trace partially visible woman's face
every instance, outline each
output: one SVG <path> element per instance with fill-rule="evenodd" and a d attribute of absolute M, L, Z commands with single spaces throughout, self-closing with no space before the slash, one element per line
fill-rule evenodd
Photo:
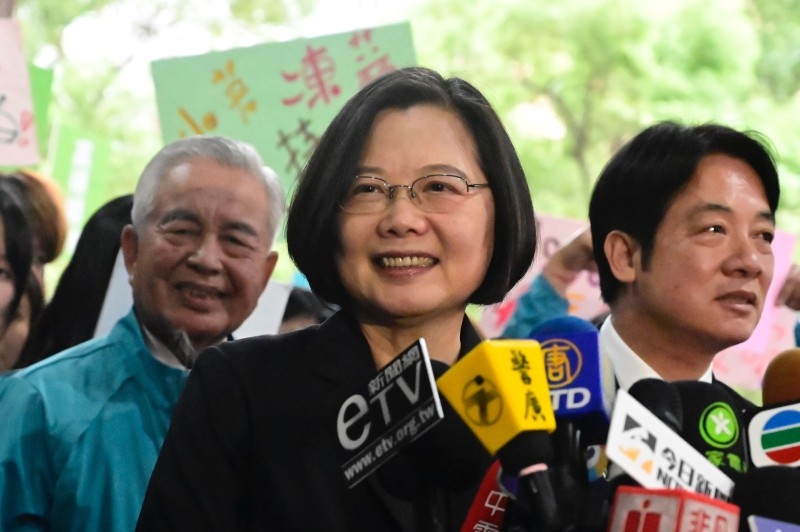
<path fill-rule="evenodd" d="M 4 224 L 2 218 L 0 218 L 0 317 L 5 316 L 5 312 L 13 297 L 13 276 L 7 256 L 5 233 Z M 0 321 L 0 332 L 2 330 L 4 323 Z"/>
<path fill-rule="evenodd" d="M 439 313 L 463 312 L 470 296 L 483 282 L 493 252 L 495 207 L 490 188 L 471 188 L 463 199 L 447 212 L 425 212 L 409 197 L 408 188 L 395 188 L 383 211 L 366 214 L 343 212 L 341 224 L 342 251 L 337 260 L 337 267 L 344 286 L 361 314 L 381 318 L 433 317 Z M 391 185 L 409 185 L 422 176 L 445 173 L 463 177 L 469 184 L 488 183 L 488 178 L 481 172 L 475 141 L 462 120 L 454 113 L 432 105 L 417 105 L 406 110 L 388 109 L 378 114 L 364 148 L 358 174 L 381 178 Z"/>
<path fill-rule="evenodd" d="M 13 297 L 13 292 L 14 288 L 13 281 L 13 276 L 7 255 L 4 223 L 0 217 L 0 339 L 4 334 L 7 323 L 7 311 Z M 0 357 L 0 372 L 5 368 L 4 361 Z"/>
<path fill-rule="evenodd" d="M 0 339 L 0 372 L 10 369 L 19 357 L 29 334 L 31 322 L 31 303 L 30 298 L 27 294 L 22 297 L 19 306 L 15 315 L 11 316 L 8 326 Z"/>

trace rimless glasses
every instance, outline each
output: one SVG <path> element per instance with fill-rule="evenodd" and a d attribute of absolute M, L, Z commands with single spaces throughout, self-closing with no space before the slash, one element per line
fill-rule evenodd
<path fill-rule="evenodd" d="M 342 204 L 342 209 L 348 213 L 359 214 L 371 214 L 383 212 L 389 205 L 394 196 L 396 189 L 403 188 L 407 189 L 410 200 L 424 212 L 435 213 L 445 213 L 457 208 L 469 195 L 471 188 L 490 188 L 489 183 L 468 183 L 463 177 L 449 174 L 432 174 L 418 178 L 409 185 L 392 185 L 383 179 L 378 177 L 366 175 L 359 175 L 355 177 Z"/>

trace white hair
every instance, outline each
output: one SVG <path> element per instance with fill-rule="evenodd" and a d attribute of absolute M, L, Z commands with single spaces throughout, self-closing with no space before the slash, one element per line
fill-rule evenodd
<path fill-rule="evenodd" d="M 263 179 L 269 207 L 267 232 L 270 246 L 274 244 L 285 212 L 285 203 L 284 194 L 278 176 L 274 170 L 264 164 L 259 154 L 251 144 L 231 138 L 219 136 L 194 136 L 175 141 L 162 148 L 148 163 L 141 174 L 134 193 L 132 212 L 132 222 L 137 231 L 141 231 L 155 204 L 155 197 L 161 181 L 177 166 L 196 159 L 209 159 L 222 166 L 244 170 Z"/>

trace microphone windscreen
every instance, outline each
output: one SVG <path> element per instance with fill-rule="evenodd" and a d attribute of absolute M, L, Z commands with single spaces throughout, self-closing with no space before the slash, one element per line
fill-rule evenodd
<path fill-rule="evenodd" d="M 546 373 L 552 404 L 559 427 L 566 423 L 575 423 L 580 430 L 576 434 L 580 435 L 579 442 L 581 446 L 604 444 L 607 437 L 610 406 L 604 389 L 613 390 L 613 376 L 604 373 L 599 350 L 598 330 L 586 320 L 573 316 L 560 316 L 543 322 L 532 330 L 528 337 L 540 343 L 544 356 Z"/>
<path fill-rule="evenodd" d="M 678 381 L 671 383 L 680 393 L 683 415 L 683 438 L 712 463 L 727 474 L 746 471 L 749 458 L 746 443 L 746 425 L 743 414 L 739 409 L 738 402 L 728 390 L 720 384 L 692 380 L 690 381 Z"/>
<path fill-rule="evenodd" d="M 552 465 L 554 456 L 551 442 L 547 431 L 528 431 L 520 433 L 498 450 L 496 454 L 502 465 L 504 470 L 512 474 L 517 474 L 527 467 L 539 464 Z"/>
<path fill-rule="evenodd" d="M 680 393 L 671 383 L 660 379 L 646 378 L 635 382 L 628 391 L 630 395 L 654 414 L 674 431 L 680 435 L 683 431 L 683 412 Z"/>
<path fill-rule="evenodd" d="M 575 316 L 565 315 L 552 318 L 544 321 L 533 328 L 528 336 L 530 338 L 535 338 L 539 335 L 547 335 L 567 333 L 590 332 L 598 333 L 597 328 L 589 322 Z"/>
<path fill-rule="evenodd" d="M 794 348 L 782 352 L 770 361 L 764 374 L 763 383 L 762 401 L 764 406 L 771 406 L 791 402 L 800 402 L 800 348 Z"/>
<path fill-rule="evenodd" d="M 745 520 L 749 515 L 755 515 L 786 522 L 800 524 L 800 504 L 798 504 L 798 486 L 800 486 L 800 471 L 794 468 L 782 466 L 766 466 L 752 469 L 745 473 L 732 476 L 735 482 L 731 502 L 740 507 L 741 519 Z"/>
<path fill-rule="evenodd" d="M 538 342 L 527 339 L 509 340 L 484 340 L 437 379 L 438 389 L 472 432 L 477 436 L 489 453 L 494 454 L 504 445 L 520 433 L 533 430 L 542 430 L 549 433 L 555 430 L 556 421 L 551 402 L 544 364 L 544 356 Z"/>

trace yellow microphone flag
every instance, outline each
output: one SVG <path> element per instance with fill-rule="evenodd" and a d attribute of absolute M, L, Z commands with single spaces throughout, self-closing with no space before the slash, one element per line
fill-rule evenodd
<path fill-rule="evenodd" d="M 556 426 L 545 369 L 544 355 L 538 341 L 523 339 L 484 340 L 437 379 L 437 387 L 454 409 L 492 455 L 514 437 L 525 431 L 537 430 L 554 431 Z"/>

